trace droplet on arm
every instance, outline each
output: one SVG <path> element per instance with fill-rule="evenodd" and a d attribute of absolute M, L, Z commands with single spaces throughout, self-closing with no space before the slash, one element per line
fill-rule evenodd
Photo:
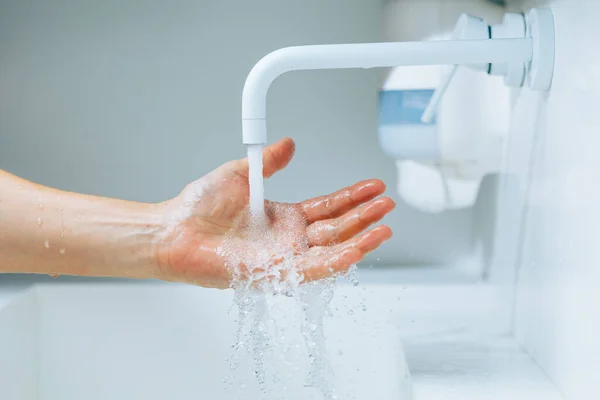
<path fill-rule="evenodd" d="M 38 217 L 37 220 L 37 225 L 40 226 L 42 225 L 42 221 L 41 217 Z"/>
<path fill-rule="evenodd" d="M 50 246 L 49 240 L 46 240 L 44 243 L 44 247 L 48 249 Z"/>
<path fill-rule="evenodd" d="M 59 251 L 60 254 L 63 255 L 66 253 L 66 249 L 65 248 L 61 248 Z"/>

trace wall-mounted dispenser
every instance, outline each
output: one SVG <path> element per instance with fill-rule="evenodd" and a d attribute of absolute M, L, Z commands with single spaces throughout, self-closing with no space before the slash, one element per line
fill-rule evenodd
<path fill-rule="evenodd" d="M 449 209 L 470 207 L 475 203 L 481 181 L 485 175 L 497 171 L 501 163 L 503 142 L 508 131 L 508 122 L 510 118 L 510 87 L 520 87 L 524 83 L 525 65 L 517 63 L 511 65 L 499 63 L 491 64 L 483 63 L 461 68 L 456 66 L 398 67 L 391 70 L 380 94 L 380 104 L 378 136 L 380 144 L 385 153 L 396 160 L 398 194 L 411 206 L 427 212 L 439 212 Z M 431 40 L 471 40 L 502 38 L 519 38 L 525 36 L 526 21 L 522 14 L 505 14 L 501 24 L 491 26 L 481 19 L 466 15 L 461 15 L 453 34 L 427 38 Z"/>
<path fill-rule="evenodd" d="M 497 169 L 501 146 L 491 138 L 474 135 L 472 131 L 464 135 L 444 135 L 434 127 L 445 111 L 435 118 L 437 108 L 447 90 L 451 90 L 452 78 L 461 79 L 457 65 L 465 65 L 474 70 L 503 77 L 507 86 L 520 87 L 526 82 L 532 90 L 547 91 L 551 85 L 554 66 L 554 23 L 552 11 L 548 8 L 533 9 L 525 16 L 518 14 L 507 14 L 502 24 L 490 26 L 481 19 L 464 15 L 459 20 L 451 39 L 414 42 L 326 45 L 290 47 L 274 51 L 259 61 L 251 71 L 245 83 L 242 98 L 242 114 L 243 144 L 260 145 L 266 143 L 266 96 L 271 83 L 279 76 L 289 71 L 300 70 L 451 65 L 434 90 L 430 87 L 409 98 L 396 98 L 392 101 L 402 101 L 405 109 L 400 117 L 387 115 L 389 125 L 399 125 L 398 121 L 414 126 L 397 133 L 395 139 L 388 135 L 381 143 L 393 157 L 413 159 L 422 165 L 437 166 L 443 189 L 465 194 L 459 203 L 468 204 L 467 191 L 474 191 L 482 174 Z M 438 206 L 429 209 L 439 209 L 448 205 L 437 201 Z M 419 188 L 417 174 L 415 181 L 415 190 Z M 476 108 L 473 113 L 485 118 Z M 449 189 L 448 182 L 452 182 L 453 188 Z M 466 185 L 467 190 L 459 188 Z M 421 123 L 417 118 L 421 114 Z M 261 171 L 249 171 L 255 174 Z"/>

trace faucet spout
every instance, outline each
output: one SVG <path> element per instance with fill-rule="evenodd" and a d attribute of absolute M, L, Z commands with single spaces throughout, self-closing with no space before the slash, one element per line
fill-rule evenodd
<path fill-rule="evenodd" d="M 454 40 L 413 42 L 324 45 L 289 47 L 277 50 L 264 57 L 256 64 L 247 77 L 242 94 L 242 124 L 244 144 L 263 144 L 267 142 L 266 121 L 266 101 L 268 89 L 275 79 L 286 72 L 299 70 L 335 69 L 390 67 L 414 65 L 426 65 L 502 63 L 506 64 L 517 63 L 529 63 L 532 59 L 532 38 L 512 38 L 510 39 Z"/>

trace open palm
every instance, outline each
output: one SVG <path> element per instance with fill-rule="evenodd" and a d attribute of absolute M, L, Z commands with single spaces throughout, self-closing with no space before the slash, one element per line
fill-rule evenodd
<path fill-rule="evenodd" d="M 263 241 L 265 235 L 253 236 L 249 230 L 249 218 L 248 209 L 249 195 L 247 158 L 227 163 L 186 187 L 179 196 L 165 203 L 171 223 L 165 240 L 158 251 L 163 279 L 193 283 L 208 287 L 229 288 L 234 270 L 253 270 L 252 262 L 248 255 L 270 244 Z M 363 232 L 368 227 L 381 219 L 395 207 L 394 202 L 389 197 L 375 198 L 384 192 L 385 186 L 380 180 L 365 180 L 331 194 L 292 204 L 265 201 L 268 236 L 277 241 L 278 245 L 288 247 L 296 254 L 295 266 L 302 274 L 304 280 L 320 279 L 344 270 L 359 261 L 369 252 L 391 237 L 391 230 L 385 225 Z M 263 174 L 266 179 L 285 167 L 293 157 L 295 145 L 291 139 L 284 139 L 264 149 L 263 156 Z M 278 254 L 272 253 L 273 263 L 277 263 Z"/>

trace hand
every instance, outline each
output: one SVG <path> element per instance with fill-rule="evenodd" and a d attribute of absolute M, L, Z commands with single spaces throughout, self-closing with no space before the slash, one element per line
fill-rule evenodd
<path fill-rule="evenodd" d="M 208 287 L 228 288 L 236 270 L 242 272 L 237 278 L 248 278 L 256 260 L 253 256 L 266 251 L 272 265 L 281 262 L 282 246 L 294 254 L 294 266 L 301 274 L 304 281 L 324 278 L 347 269 L 392 236 L 390 227 L 382 225 L 361 234 L 367 227 L 380 220 L 396 206 L 389 197 L 375 198 L 384 192 L 385 186 L 380 180 L 366 180 L 328 195 L 293 204 L 264 202 L 268 225 L 264 231 L 255 236 L 249 231 L 248 216 L 249 191 L 247 158 L 227 163 L 186 187 L 179 196 L 163 204 L 169 217 L 169 226 L 158 252 L 161 279 L 186 282 Z M 291 139 L 284 139 L 264 149 L 263 156 L 263 176 L 268 178 L 286 166 L 293 157 L 295 146 Z"/>

